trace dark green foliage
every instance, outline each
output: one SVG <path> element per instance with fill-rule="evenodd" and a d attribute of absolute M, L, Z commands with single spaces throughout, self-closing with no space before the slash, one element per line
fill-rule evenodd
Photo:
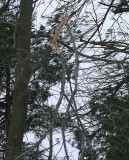
<path fill-rule="evenodd" d="M 83 149 L 83 153 L 82 158 L 86 160 L 91 160 L 91 151 L 92 153 L 92 158 L 95 160 L 97 158 L 97 154 L 95 150 L 95 149 L 89 147 L 88 143 L 87 142 L 85 138 L 84 140 L 84 137 L 82 135 L 83 132 L 81 130 L 77 129 L 75 129 L 73 133 L 74 133 L 75 141 L 76 145 L 77 143 L 77 148 L 78 148 L 80 152 L 79 151 L 80 155 Z M 88 136 L 89 139 L 90 137 L 90 135 L 86 135 Z M 85 146 L 86 147 L 83 146 L 84 144 Z"/>
<path fill-rule="evenodd" d="M 4 66 L 2 65 L 7 66 L 5 65 L 10 66 L 15 64 L 13 63 L 17 63 L 15 62 L 16 60 L 16 49 L 12 46 L 14 45 L 14 41 L 13 36 L 14 26 L 8 25 L 9 24 L 4 24 L 0 23 L 0 66 Z"/>
<path fill-rule="evenodd" d="M 127 96 L 123 97 L 116 97 L 108 99 L 100 103 L 95 103 L 91 104 L 91 114 L 95 119 L 97 123 L 98 129 L 92 133 L 91 137 L 95 144 L 100 144 L 100 146 L 96 146 L 96 151 L 97 149 L 99 153 L 103 155 L 104 154 L 106 159 L 109 160 L 125 160 L 129 158 L 129 145 L 128 141 L 129 133 L 129 112 L 128 108 L 129 104 L 129 97 Z"/>

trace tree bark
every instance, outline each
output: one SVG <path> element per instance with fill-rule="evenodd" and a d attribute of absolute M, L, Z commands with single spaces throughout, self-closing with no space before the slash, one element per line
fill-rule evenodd
<path fill-rule="evenodd" d="M 30 77 L 30 70 L 29 53 L 30 49 L 31 29 L 31 24 L 32 10 L 32 6 L 33 0 L 21 0 L 20 5 L 20 16 L 17 24 L 16 31 L 16 41 L 15 39 L 16 44 L 18 57 L 17 59 L 16 72 L 16 76 L 14 89 L 13 100 L 13 110 L 11 119 L 9 129 L 6 146 L 5 159 L 6 160 L 14 160 L 22 151 L 22 146 L 24 131 L 26 122 L 27 108 L 27 99 L 28 85 Z"/>

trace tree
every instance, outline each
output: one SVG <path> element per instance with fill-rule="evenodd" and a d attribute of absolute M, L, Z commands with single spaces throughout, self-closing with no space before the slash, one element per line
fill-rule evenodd
<path fill-rule="evenodd" d="M 6 147 L 6 151 L 2 150 L 1 153 L 6 155 L 1 155 L 5 160 L 20 159 L 45 159 L 45 155 L 49 159 L 56 158 L 53 151 L 54 145 L 54 134 L 57 130 L 62 136 L 62 143 L 64 148 L 66 160 L 70 159 L 70 153 L 67 147 L 68 143 L 79 150 L 79 159 L 111 159 L 124 157 L 124 159 L 128 159 L 128 149 L 124 151 L 124 147 L 129 145 L 126 140 L 129 133 L 125 131 L 128 127 L 128 115 L 127 111 L 128 101 L 128 38 L 128 34 L 126 28 L 127 24 L 124 18 L 120 14 L 121 22 L 118 17 L 110 20 L 110 15 L 116 16 L 120 13 L 122 14 L 128 10 L 128 6 L 124 5 L 118 9 L 119 2 L 114 0 L 105 2 L 93 1 L 60 1 L 54 11 L 47 16 L 43 15 L 42 18 L 45 24 L 42 24 L 38 30 L 35 30 L 35 21 L 36 17 L 35 10 L 38 5 L 39 1 L 21 0 L 17 4 L 13 1 L 8 0 L 5 4 L 1 1 L 0 17 L 1 15 L 0 26 L 1 43 L 0 50 L 0 57 L 2 61 L 0 68 L 1 70 L 0 86 L 1 92 L 1 120 L 2 135 L 5 139 L 3 140 L 1 145 Z M 23 143 L 23 136 L 28 132 L 33 132 L 39 140 L 35 144 L 29 143 Z M 52 91 L 54 85 L 58 86 L 58 95 L 56 104 L 51 105 L 46 103 L 49 97 L 53 97 L 56 95 Z M 49 134 L 49 147 L 43 148 L 39 145 Z M 120 143 L 115 143 L 121 140 L 121 149 L 119 152 Z M 47 10 L 51 4 L 49 4 L 43 11 Z M 109 19 L 112 26 L 108 27 Z M 47 6 L 43 0 L 44 6 Z M 67 138 L 70 133 L 71 137 Z"/>
<path fill-rule="evenodd" d="M 31 26 L 32 8 L 33 0 L 26 1 L 22 0 L 20 3 L 20 15 L 19 19 L 17 23 L 15 34 L 16 44 L 18 55 L 16 69 L 16 77 L 14 89 L 13 98 L 13 110 L 11 119 L 9 129 L 6 146 L 5 159 L 8 160 L 14 159 L 21 153 L 22 147 L 23 135 L 25 127 L 27 110 L 27 99 L 28 85 L 31 73 L 29 59 L 30 44 L 31 36 Z"/>
<path fill-rule="evenodd" d="M 9 131 L 7 137 L 5 159 L 13 159 L 17 157 L 20 153 L 22 149 L 22 141 L 25 130 L 25 126 L 27 114 L 27 104 L 28 86 L 31 75 L 34 74 L 35 71 L 41 67 L 41 63 L 32 68 L 34 69 L 31 68 L 30 63 L 30 58 L 29 54 L 30 50 L 31 32 L 31 27 L 32 7 L 33 1 L 30 2 L 22 1 L 20 3 L 20 9 L 19 18 L 16 26 L 14 31 L 15 33 L 15 43 L 17 51 L 17 57 L 16 74 L 14 90 L 13 95 L 13 107 L 11 119 L 9 127 Z M 50 54 L 51 47 L 49 47 L 43 52 L 46 52 L 41 61 L 44 65 L 48 64 L 47 59 L 49 58 Z M 50 81 L 54 82 L 54 81 L 49 78 Z M 7 114 L 10 114 L 10 110 L 8 111 L 9 113 Z"/>
<path fill-rule="evenodd" d="M 89 112 L 91 118 L 94 123 L 93 124 L 94 131 L 89 134 L 89 137 L 92 142 L 92 145 L 94 149 L 97 159 L 128 159 L 128 130 L 127 132 L 128 124 L 128 96 L 129 92 L 128 87 L 128 52 L 126 49 L 127 46 L 123 46 L 129 43 L 126 39 L 126 27 L 125 30 L 120 26 L 124 26 L 125 24 L 122 20 L 120 23 L 120 18 L 118 21 L 114 18 L 115 20 L 111 27 L 106 34 L 107 35 L 105 41 L 100 41 L 98 42 L 94 41 L 90 43 L 100 46 L 100 48 L 103 48 L 103 51 L 94 56 L 95 64 L 88 73 L 92 71 L 92 80 L 93 78 L 92 84 L 95 86 L 91 90 L 91 100 L 89 101 L 89 105 L 91 109 Z M 121 25 L 117 28 L 117 24 L 121 23 Z M 124 8 L 121 12 L 116 13 L 124 13 Z M 86 43 L 88 41 L 82 41 Z"/>

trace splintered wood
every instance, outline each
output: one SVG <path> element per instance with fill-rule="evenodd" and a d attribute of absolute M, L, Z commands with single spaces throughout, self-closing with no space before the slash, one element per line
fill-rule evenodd
<path fill-rule="evenodd" d="M 68 14 L 66 12 L 63 18 L 62 18 L 60 22 L 56 28 L 54 33 L 51 37 L 50 42 L 50 44 L 49 44 L 52 48 L 53 49 L 59 54 L 61 53 L 61 50 L 59 46 L 57 46 L 57 38 L 58 38 L 60 33 L 62 29 L 65 25 L 67 22 L 69 18 Z"/>

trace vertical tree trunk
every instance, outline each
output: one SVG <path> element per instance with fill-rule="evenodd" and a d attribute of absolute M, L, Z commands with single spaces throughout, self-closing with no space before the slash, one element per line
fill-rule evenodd
<path fill-rule="evenodd" d="M 22 144 L 25 126 L 26 122 L 27 108 L 27 99 L 28 83 L 30 78 L 29 53 L 30 49 L 31 29 L 32 6 L 33 1 L 34 0 L 21 0 L 20 5 L 20 16 L 17 24 L 16 35 L 16 44 L 18 56 L 16 68 L 16 77 L 14 89 L 13 102 L 13 110 L 11 119 L 9 129 L 6 146 L 5 159 L 6 160 L 13 160 L 21 153 L 22 149 Z"/>

